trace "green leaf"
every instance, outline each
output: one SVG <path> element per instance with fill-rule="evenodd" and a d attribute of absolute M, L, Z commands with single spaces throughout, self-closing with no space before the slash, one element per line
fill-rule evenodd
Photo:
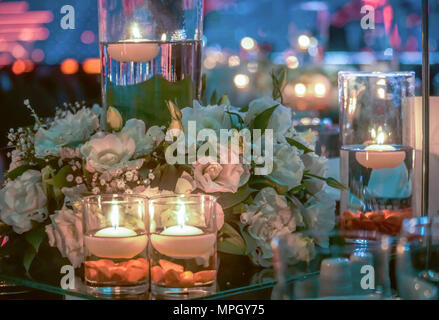
<path fill-rule="evenodd" d="M 6 174 L 6 177 L 12 180 L 14 180 L 20 176 L 29 169 L 30 169 L 33 167 L 29 165 L 22 165 L 10 171 Z"/>
<path fill-rule="evenodd" d="M 270 187 L 274 188 L 279 195 L 283 195 L 287 193 L 288 191 L 288 186 L 283 185 L 279 183 L 274 179 L 268 176 L 256 176 L 252 177 L 249 183 L 251 187 L 259 190 L 264 188 L 266 187 Z"/>
<path fill-rule="evenodd" d="M 260 129 L 262 130 L 262 134 L 264 134 L 266 127 L 267 129 L 268 123 L 274 111 L 279 105 L 280 104 L 278 104 L 274 106 L 268 109 L 267 109 L 258 115 L 256 117 L 253 121 L 252 126 L 253 129 Z"/>
<path fill-rule="evenodd" d="M 238 231 L 236 231 L 229 223 L 225 223 L 221 230 L 220 241 L 218 241 L 218 250 L 225 253 L 240 255 L 244 255 L 246 251 L 246 245 L 244 240 L 241 236 Z"/>
<path fill-rule="evenodd" d="M 26 233 L 25 234 L 24 236 L 26 240 L 34 249 L 37 252 L 45 236 L 45 229 L 43 225 L 36 227 L 30 231 Z"/>
<path fill-rule="evenodd" d="M 327 178 L 315 175 L 308 172 L 305 172 L 303 177 L 306 179 L 313 178 L 321 180 L 326 182 L 328 186 L 332 187 L 333 188 L 343 190 L 347 190 L 347 187 L 334 178 L 330 177 Z"/>
<path fill-rule="evenodd" d="M 326 182 L 330 187 L 341 190 L 347 190 L 347 187 L 343 184 L 334 178 L 330 177 L 328 178 L 326 178 Z"/>
<path fill-rule="evenodd" d="M 241 187 L 234 193 L 221 193 L 217 200 L 224 210 L 226 210 L 235 206 L 245 201 L 252 193 L 256 191 L 255 189 L 250 188 L 248 184 L 245 184 L 245 185 Z"/>
<path fill-rule="evenodd" d="M 282 68 L 277 74 L 273 71 L 271 75 L 273 88 L 272 95 L 274 100 L 280 99 L 282 104 L 283 102 L 282 91 L 286 83 L 286 78 L 287 74 L 285 68 Z"/>
<path fill-rule="evenodd" d="M 210 103 L 208 104 L 212 105 L 216 105 L 217 103 L 217 92 L 215 89 L 211 96 L 210 101 Z"/>
<path fill-rule="evenodd" d="M 39 248 L 45 236 L 45 231 L 44 226 L 40 225 L 42 226 L 37 227 L 26 233 L 25 233 L 24 237 L 30 245 L 25 249 L 23 257 L 23 265 L 28 276 L 30 276 L 29 271 L 31 266 L 34 259 L 38 253 Z"/>
<path fill-rule="evenodd" d="M 36 252 L 34 248 L 30 246 L 25 249 L 23 257 L 23 265 L 25 269 L 27 275 L 30 277 L 29 271 L 30 269 L 30 267 L 36 255 Z"/>
<path fill-rule="evenodd" d="M 253 251 L 254 251 L 257 245 L 256 240 L 252 237 L 250 235 L 247 231 L 248 227 L 241 223 L 237 224 L 239 225 L 241 234 L 246 244 L 245 256 L 246 255 L 247 255 Z"/>
<path fill-rule="evenodd" d="M 307 147 L 301 143 L 293 139 L 286 137 L 287 142 L 292 146 L 296 147 L 297 149 L 302 150 L 305 154 L 308 153 L 314 152 L 315 151 Z"/>
<path fill-rule="evenodd" d="M 229 106 L 230 105 L 230 101 L 227 95 L 223 95 L 220 99 L 219 98 L 218 105 L 225 105 Z"/>
<path fill-rule="evenodd" d="M 64 187 L 70 187 L 74 185 L 74 184 L 73 180 L 72 182 L 67 181 L 67 177 L 68 175 L 73 173 L 71 166 L 67 165 L 60 169 L 57 174 L 53 177 L 52 181 L 52 185 L 56 188 L 61 189 Z"/>

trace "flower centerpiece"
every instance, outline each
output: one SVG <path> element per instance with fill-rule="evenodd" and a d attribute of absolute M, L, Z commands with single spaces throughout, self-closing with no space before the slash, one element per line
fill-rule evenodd
<path fill-rule="evenodd" d="M 78 103 L 58 108 L 55 118 L 40 120 L 27 100 L 25 103 L 35 118 L 35 125 L 31 127 L 11 129 L 8 136 L 11 162 L 4 184 L 0 192 L 0 217 L 2 233 L 8 240 L 0 249 L 0 255 L 11 257 L 23 262 L 23 268 L 30 276 L 38 261 L 72 265 L 76 268 L 82 264 L 82 214 L 81 197 L 87 194 L 132 193 L 150 196 L 161 194 L 202 193 L 217 196 L 218 251 L 249 256 L 254 265 L 270 266 L 272 255 L 270 243 L 275 236 L 286 234 L 290 251 L 289 262 L 309 261 L 314 257 L 316 246 L 328 247 L 328 237 L 335 224 L 335 202 L 328 197 L 327 187 L 343 187 L 335 179 L 325 177 L 327 160 L 314 152 L 315 137 L 310 132 L 300 133 L 293 128 L 293 112 L 282 104 L 281 89 L 285 74 L 273 75 L 273 96 L 254 100 L 245 108 L 233 107 L 225 95 L 218 101 L 214 96 L 206 107 L 196 100 L 192 106 L 177 107 L 173 102 L 167 102 L 172 119 L 168 125 L 147 127 L 141 119 L 130 119 L 124 123 L 116 108 L 109 107 L 103 120 L 103 110 L 96 104 L 91 109 Z"/>

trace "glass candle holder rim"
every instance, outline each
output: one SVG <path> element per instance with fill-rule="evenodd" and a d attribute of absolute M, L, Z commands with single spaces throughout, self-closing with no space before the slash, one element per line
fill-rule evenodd
<path fill-rule="evenodd" d="M 374 77 L 378 78 L 393 77 L 406 77 L 410 78 L 415 76 L 415 71 L 401 71 L 379 72 L 357 71 L 340 71 L 338 72 L 338 76 L 339 78 L 350 77 Z"/>
<path fill-rule="evenodd" d="M 176 205 L 180 199 L 183 200 L 187 199 L 192 198 L 198 199 L 205 198 L 209 201 L 217 202 L 217 197 L 212 195 L 202 194 L 178 194 L 174 195 L 159 195 L 153 196 L 148 198 L 148 202 L 152 204 L 161 204 L 158 200 L 172 199 L 172 198 L 176 200 Z M 165 204 L 169 204 L 168 202 Z"/>
<path fill-rule="evenodd" d="M 119 198 L 143 199 L 142 200 L 146 203 L 148 199 L 148 197 L 144 195 L 140 194 L 119 194 L 107 193 L 109 194 L 104 194 L 88 195 L 83 197 L 82 200 L 85 203 L 91 203 L 90 199 L 104 198 L 104 197 L 109 199 L 101 200 L 105 203 L 111 203 L 115 202 L 117 204 L 125 203 L 131 201 L 127 201 Z"/>

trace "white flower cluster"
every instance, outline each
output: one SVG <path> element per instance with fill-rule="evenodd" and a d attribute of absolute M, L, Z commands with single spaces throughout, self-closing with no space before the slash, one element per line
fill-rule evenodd
<path fill-rule="evenodd" d="M 272 253 L 270 244 L 274 237 L 282 236 L 291 248 L 289 256 L 291 262 L 308 261 L 313 258 L 315 245 L 327 246 L 329 233 L 334 226 L 334 215 L 335 203 L 327 197 L 324 189 L 325 183 L 319 178 L 325 175 L 327 160 L 310 151 L 315 140 L 309 133 L 301 134 L 294 131 L 291 109 L 270 98 L 261 98 L 251 102 L 246 112 L 227 105 L 201 106 L 196 100 L 193 107 L 181 110 L 182 118 L 181 125 L 186 129 L 189 120 L 196 121 L 197 130 L 210 128 L 217 132 L 221 129 L 252 128 L 256 119 L 267 110 L 272 111 L 265 128 L 273 130 L 273 170 L 264 179 L 274 184 L 263 187 L 249 188 L 254 174 L 254 158 L 252 164 L 243 164 L 242 140 L 239 147 L 238 163 L 221 163 L 222 156 L 229 158 L 235 154 L 231 145 L 220 145 L 216 156 L 206 155 L 184 166 L 172 168 L 165 160 L 165 128 L 156 126 L 148 128 L 142 120 L 130 119 L 124 123 L 118 111 L 113 107 L 107 115 L 107 125 L 113 130 L 105 131 L 100 127 L 102 111 L 97 105 L 90 109 L 79 104 L 67 105 L 65 110 L 58 110 L 55 118 L 42 125 L 33 111 L 37 125 L 31 129 L 10 130 L 9 136 L 12 162 L 9 172 L 15 171 L 0 191 L 0 219 L 20 234 L 29 231 L 37 224 L 45 222 L 50 245 L 55 247 L 76 266 L 80 265 L 82 254 L 81 206 L 80 200 L 83 193 L 142 193 L 148 196 L 165 193 L 210 193 L 220 197 L 238 194 L 241 187 L 252 189 L 252 194 L 245 204 L 235 203 L 240 206 L 240 220 L 234 222 L 241 225 L 241 232 L 250 249 L 250 257 L 255 264 L 266 266 L 271 265 Z M 224 223 L 223 209 L 218 204 L 217 217 L 218 230 Z M 295 193 L 296 188 L 305 188 L 310 193 L 299 199 Z M 48 212 L 48 203 L 59 203 L 53 212 Z M 166 185 L 173 181 L 166 191 L 156 186 L 162 183 Z M 296 140 L 298 144 L 291 143 L 290 139 Z"/>

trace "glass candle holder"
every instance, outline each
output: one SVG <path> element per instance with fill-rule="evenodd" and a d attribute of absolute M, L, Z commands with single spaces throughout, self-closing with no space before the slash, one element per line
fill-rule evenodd
<path fill-rule="evenodd" d="M 349 230 L 375 230 L 385 234 L 397 235 L 401 227 L 402 220 L 412 216 L 415 205 L 412 193 L 414 158 L 414 138 L 415 131 L 413 125 L 414 117 L 410 116 L 413 108 L 415 90 L 414 85 L 414 72 L 371 73 L 363 72 L 339 72 L 340 134 L 340 171 L 342 183 L 348 188 L 341 193 L 341 228 Z"/>
<path fill-rule="evenodd" d="M 168 196 L 149 199 L 150 230 L 151 284 L 152 294 L 157 297 L 182 299 L 199 297 L 216 292 L 217 256 L 217 234 L 215 208 L 216 199 L 212 196 L 202 195 L 184 195 L 180 196 Z"/>
<path fill-rule="evenodd" d="M 192 99 L 200 99 L 201 87 L 201 60 L 203 15 L 202 0 L 178 0 L 168 1 L 146 0 L 99 0 L 99 25 L 100 53 L 102 62 L 101 79 L 103 104 L 104 108 L 111 106 L 117 109 L 122 115 L 125 120 L 132 118 L 142 119 L 147 123 L 147 127 L 154 125 L 165 125 L 171 120 L 166 104 L 167 99 L 175 102 L 181 107 L 192 105 Z"/>
<path fill-rule="evenodd" d="M 128 294 L 142 294 L 148 290 L 149 270 L 149 264 L 147 256 L 147 246 L 148 242 L 147 227 L 149 221 L 146 212 L 146 201 L 143 197 L 132 195 L 109 195 L 86 196 L 83 201 L 84 208 L 83 223 L 84 232 L 85 278 L 88 289 L 96 293 L 121 295 Z"/>

